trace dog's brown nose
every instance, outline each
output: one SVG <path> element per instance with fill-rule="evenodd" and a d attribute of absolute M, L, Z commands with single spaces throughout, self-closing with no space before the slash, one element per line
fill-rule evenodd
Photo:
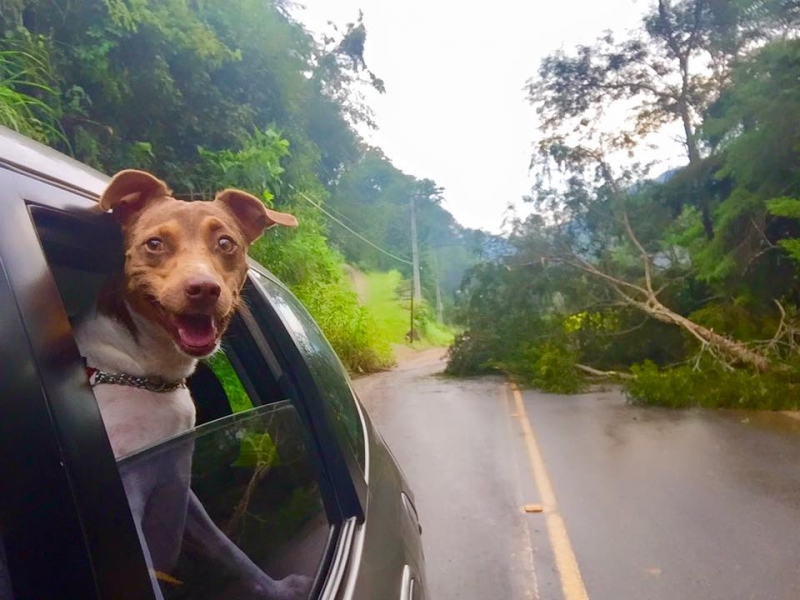
<path fill-rule="evenodd" d="M 189 300 L 196 303 L 209 303 L 214 302 L 219 298 L 221 291 L 221 286 L 211 279 L 203 278 L 198 278 L 187 281 L 185 288 L 185 293 Z"/>

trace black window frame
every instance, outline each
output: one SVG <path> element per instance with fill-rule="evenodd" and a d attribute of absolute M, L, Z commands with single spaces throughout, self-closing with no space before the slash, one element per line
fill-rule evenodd
<path fill-rule="evenodd" d="M 17 555 L 12 539 L 6 546 L 14 591 L 42 598 L 59 588 L 59 596 L 122 600 L 155 597 L 146 563 L 94 396 L 89 388 L 69 323 L 28 209 L 29 201 L 47 207 L 58 197 L 62 208 L 85 214 L 79 218 L 92 221 L 85 198 L 66 187 L 60 188 L 9 168 L 0 168 L 0 256 L 13 305 L 3 304 L 4 315 L 18 314 L 20 330 L 14 334 L 20 345 L 8 349 L 13 377 L 4 377 L 0 411 L 17 414 L 24 425 L 11 432 L 0 431 L 0 452 L 10 464 L 15 461 L 28 468 L 21 472 L 24 479 L 5 491 L 0 500 L 6 529 L 12 519 L 33 515 L 42 521 L 44 530 L 58 531 L 70 548 L 72 560 L 61 565 L 35 560 L 36 552 L 49 547 L 48 536 L 31 531 L 19 543 L 25 552 L 34 552 L 28 559 Z M 33 447 L 33 458 L 26 458 L 24 449 Z"/>

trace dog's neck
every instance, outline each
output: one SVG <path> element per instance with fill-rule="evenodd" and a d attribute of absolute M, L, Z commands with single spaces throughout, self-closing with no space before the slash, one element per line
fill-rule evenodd
<path fill-rule="evenodd" d="M 75 337 L 82 355 L 86 360 L 88 366 L 108 372 L 147 377 L 158 377 L 168 381 L 177 381 L 192 375 L 198 360 L 181 353 L 164 329 L 135 312 L 127 303 L 122 303 L 116 312 L 107 312 L 96 307 L 75 326 Z"/>

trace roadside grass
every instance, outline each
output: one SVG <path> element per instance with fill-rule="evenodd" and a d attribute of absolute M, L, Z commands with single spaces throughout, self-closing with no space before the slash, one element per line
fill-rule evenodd
<path fill-rule="evenodd" d="M 454 342 L 455 334 L 454 330 L 447 325 L 436 321 L 430 321 L 424 324 L 423 342 L 426 342 L 433 347 L 438 347 L 449 346 Z"/>
<path fill-rule="evenodd" d="M 403 306 L 403 301 L 399 298 L 397 290 L 402 281 L 402 274 L 395 270 L 385 272 L 369 272 L 364 274 L 367 284 L 367 292 L 365 300 L 365 306 L 373 316 L 383 334 L 383 337 L 393 343 L 401 344 L 405 342 L 405 336 L 409 329 L 409 314 L 407 308 Z"/>
<path fill-rule="evenodd" d="M 419 308 L 415 324 L 422 338 L 413 344 L 409 344 L 406 335 L 410 329 L 409 300 L 401 297 L 398 291 L 403 281 L 402 274 L 395 270 L 385 272 L 374 271 L 362 274 L 366 281 L 366 294 L 364 305 L 375 320 L 385 339 L 395 344 L 409 345 L 419 349 L 448 346 L 453 342 L 454 336 L 453 330 L 446 325 L 435 321 L 432 317 L 430 308 L 425 305 Z"/>

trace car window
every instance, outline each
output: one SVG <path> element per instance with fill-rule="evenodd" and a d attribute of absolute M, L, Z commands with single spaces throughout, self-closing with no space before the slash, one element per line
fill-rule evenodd
<path fill-rule="evenodd" d="M 313 443 L 292 402 L 286 396 L 240 316 L 233 318 L 219 352 L 198 364 L 197 372 L 186 381 L 197 409 L 197 426 L 188 432 L 127 456 L 118 465 L 133 514 L 144 514 L 139 532 L 152 559 L 158 582 L 166 598 L 234 598 L 279 596 L 270 586 L 291 585 L 298 599 L 297 590 L 309 590 L 330 545 L 332 528 L 320 485 L 322 468 Z M 108 265 L 100 264 L 83 243 L 92 236 L 71 235 L 70 216 L 62 214 L 57 221 L 38 228 L 43 248 L 68 316 L 74 320 L 90 309 L 106 278 Z"/>
<path fill-rule="evenodd" d="M 254 272 L 255 281 L 268 297 L 294 338 L 310 369 L 315 382 L 329 404 L 335 417 L 334 427 L 338 438 L 350 448 L 363 472 L 365 468 L 365 447 L 363 425 L 349 382 L 349 377 L 341 362 L 317 325 L 299 301 L 286 289 L 259 273 Z"/>
<path fill-rule="evenodd" d="M 305 442 L 301 423 L 290 401 L 282 401 L 235 414 L 198 427 L 192 431 L 120 461 L 120 469 L 124 482 L 147 480 L 153 472 L 179 462 L 175 457 L 191 454 L 191 487 L 202 509 L 190 505 L 177 566 L 168 573 L 158 572 L 159 583 L 166 598 L 193 600 L 246 597 L 249 589 L 258 587 L 265 577 L 279 581 L 287 577 L 298 585 L 309 588 L 322 560 L 329 533 L 329 527 L 316 477 L 316 471 Z M 169 506 L 153 504 L 144 522 L 144 535 L 153 554 L 168 541 L 171 529 L 158 514 L 159 508 L 168 514 Z M 198 531 L 197 510 L 204 511 L 224 536 L 244 553 L 245 558 L 230 557 L 208 531 Z M 252 564 L 262 572 L 253 577 Z"/>

